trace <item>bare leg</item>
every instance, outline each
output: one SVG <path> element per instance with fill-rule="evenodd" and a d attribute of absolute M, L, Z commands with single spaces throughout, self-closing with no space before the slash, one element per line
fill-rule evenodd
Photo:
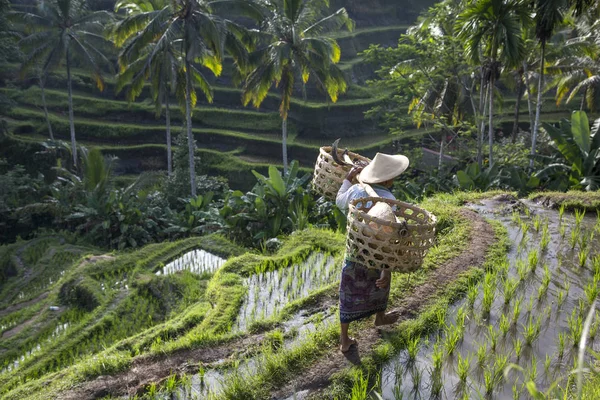
<path fill-rule="evenodd" d="M 387 314 L 386 315 L 385 311 L 381 311 L 377 313 L 376 312 L 375 325 L 375 326 L 379 326 L 392 324 L 398 320 L 398 316 L 391 313 Z"/>
<path fill-rule="evenodd" d="M 347 352 L 352 345 L 357 343 L 355 339 L 348 336 L 349 323 L 341 323 L 341 341 L 340 350 L 343 352 Z"/>

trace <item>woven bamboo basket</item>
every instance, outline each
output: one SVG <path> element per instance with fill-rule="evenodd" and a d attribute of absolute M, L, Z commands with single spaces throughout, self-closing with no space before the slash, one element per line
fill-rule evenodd
<path fill-rule="evenodd" d="M 378 197 L 367 197 L 354 200 L 350 202 L 347 226 L 347 240 L 346 245 L 348 254 L 361 264 L 370 268 L 392 270 L 399 272 L 412 272 L 420 267 L 428 249 L 433 245 L 437 220 L 435 216 L 427 211 L 409 203 Z M 367 214 L 376 202 L 385 202 L 393 207 L 397 222 L 391 222 Z"/>
<path fill-rule="evenodd" d="M 315 166 L 312 186 L 315 191 L 329 200 L 335 200 L 338 192 L 347 174 L 353 166 L 346 166 L 337 164 L 331 155 L 332 147 L 330 146 L 320 147 L 320 151 Z M 361 161 L 368 165 L 371 160 L 356 153 L 348 152 L 348 154 L 353 161 Z M 343 151 L 338 150 L 338 154 L 341 159 Z"/>

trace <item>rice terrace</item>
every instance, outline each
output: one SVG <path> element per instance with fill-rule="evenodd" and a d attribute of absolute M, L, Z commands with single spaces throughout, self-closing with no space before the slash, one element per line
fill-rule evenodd
<path fill-rule="evenodd" d="M 600 4 L 599 0 L 97 0 L 0 0 L 0 399 L 304 400 L 497 399 L 600 399 Z"/>

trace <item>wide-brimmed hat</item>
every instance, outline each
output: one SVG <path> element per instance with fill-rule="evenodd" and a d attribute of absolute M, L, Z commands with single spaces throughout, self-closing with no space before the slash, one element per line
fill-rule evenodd
<path fill-rule="evenodd" d="M 403 155 L 390 155 L 382 153 L 377 153 L 371 162 L 363 169 L 359 175 L 358 180 L 363 183 L 374 184 L 385 182 L 395 178 L 405 171 L 409 165 L 409 159 Z"/>

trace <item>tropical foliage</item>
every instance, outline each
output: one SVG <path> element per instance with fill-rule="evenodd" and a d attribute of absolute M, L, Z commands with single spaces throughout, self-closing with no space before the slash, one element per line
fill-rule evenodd
<path fill-rule="evenodd" d="M 14 12 L 13 17 L 25 25 L 27 35 L 19 43 L 25 54 L 21 69 L 23 73 L 33 68 L 40 68 L 43 76 L 59 66 L 64 62 L 66 66 L 69 104 L 69 117 L 71 141 L 71 149 L 74 166 L 78 163 L 73 108 L 71 70 L 75 57 L 81 62 L 85 64 L 93 77 L 99 90 L 104 90 L 104 81 L 102 75 L 102 66 L 111 66 L 110 62 L 105 55 L 106 47 L 111 45 L 103 36 L 104 25 L 112 19 L 112 14 L 105 11 L 90 11 L 86 1 L 80 0 L 55 0 L 39 3 L 36 11 L 26 12 Z"/>
<path fill-rule="evenodd" d="M 320 0 L 297 1 L 293 0 L 267 0 L 260 3 L 264 6 L 260 20 L 261 45 L 250 55 L 250 61 L 244 83 L 242 100 L 244 105 L 251 103 L 258 108 L 261 104 L 274 84 L 280 92 L 281 101 L 279 110 L 282 121 L 282 143 L 284 172 L 288 169 L 287 148 L 287 119 L 295 86 L 299 79 L 303 89 L 311 77 L 332 102 L 336 102 L 339 94 L 346 91 L 347 86 L 343 73 L 336 65 L 340 61 L 341 51 L 335 39 L 326 35 L 339 29 L 344 26 L 351 30 L 354 24 L 343 7 L 333 14 L 327 15 L 328 1 Z"/>

